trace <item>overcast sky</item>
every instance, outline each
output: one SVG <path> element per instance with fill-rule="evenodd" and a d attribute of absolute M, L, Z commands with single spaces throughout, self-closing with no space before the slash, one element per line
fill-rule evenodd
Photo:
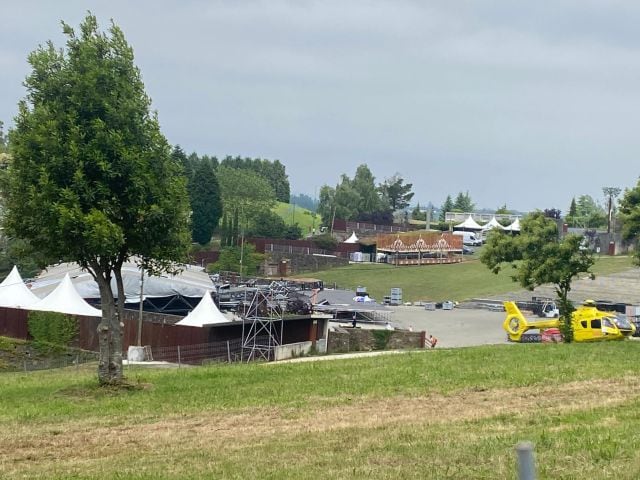
<path fill-rule="evenodd" d="M 3 1 L 0 10 L 0 119 L 10 126 L 25 92 L 22 82 L 29 70 L 26 60 L 28 53 L 49 39 L 59 48 L 64 44 L 60 20 L 77 27 L 89 8 L 105 30 L 111 17 L 123 30 L 136 55 L 136 61 L 168 141 L 188 151 L 218 156 L 237 155 L 280 160 L 286 167 L 293 192 L 313 195 L 323 184 L 335 185 L 343 172 L 352 177 L 358 165 L 366 162 L 379 183 L 398 172 L 414 186 L 416 201 L 442 204 L 446 196 L 468 191 L 478 208 L 497 208 L 502 205 L 523 211 L 556 207 L 566 213 L 572 197 L 587 193 L 602 203 L 602 186 L 634 187 L 640 173 L 640 1 L 557 0 L 553 2 L 483 1 L 275 1 Z"/>

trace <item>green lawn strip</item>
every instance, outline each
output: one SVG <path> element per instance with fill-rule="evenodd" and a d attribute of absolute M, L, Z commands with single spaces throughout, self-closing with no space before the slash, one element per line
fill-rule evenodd
<path fill-rule="evenodd" d="M 596 275 L 607 275 L 617 273 L 634 268 L 638 268 L 634 263 L 632 256 L 625 255 L 623 256 L 595 256 L 596 260 L 592 270 Z"/>
<path fill-rule="evenodd" d="M 420 300 L 435 301 L 449 300 L 460 301 L 510 292 L 521 288 L 509 278 L 513 271 L 507 267 L 497 275 L 492 273 L 478 259 L 476 253 L 472 260 L 457 264 L 418 266 L 394 266 L 386 264 L 356 264 L 324 271 L 304 274 L 302 276 L 311 276 L 323 280 L 328 288 L 335 284 L 341 288 L 353 290 L 358 286 L 365 286 L 372 297 L 379 301 L 393 288 L 398 287 L 403 289 L 403 301 L 416 301 Z M 605 275 L 630 269 L 633 265 L 631 257 L 613 257 L 603 256 L 598 258 L 593 268 L 596 275 Z"/>
<path fill-rule="evenodd" d="M 153 419 L 159 416 L 188 414 L 194 412 L 267 407 L 298 409 L 317 403 L 327 406 L 336 405 L 356 399 L 392 397 L 396 395 L 414 396 L 432 392 L 447 394 L 470 388 L 505 388 L 599 378 L 620 377 L 637 371 L 638 341 L 564 345 L 515 345 L 415 352 L 390 356 L 293 364 L 212 366 L 177 370 L 127 370 L 128 381 L 140 388 L 115 393 L 96 386 L 95 371 L 68 369 L 59 371 L 22 374 L 4 374 L 0 376 L 0 422 L 52 422 L 87 419 L 104 415 L 114 418 L 132 416 Z"/>

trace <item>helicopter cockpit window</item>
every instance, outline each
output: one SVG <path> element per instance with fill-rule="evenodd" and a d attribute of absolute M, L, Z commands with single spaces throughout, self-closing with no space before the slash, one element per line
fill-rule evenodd
<path fill-rule="evenodd" d="M 601 320 L 599 319 L 593 319 L 591 322 L 591 328 L 594 329 L 601 329 Z"/>
<path fill-rule="evenodd" d="M 628 319 L 625 315 L 618 315 L 613 319 L 612 319 L 614 323 L 618 325 L 618 327 L 622 329 L 631 330 L 631 325 Z"/>
<path fill-rule="evenodd" d="M 614 323 L 613 325 L 612 319 L 608 318 L 603 318 L 602 320 L 602 324 L 603 328 L 614 328 Z"/>

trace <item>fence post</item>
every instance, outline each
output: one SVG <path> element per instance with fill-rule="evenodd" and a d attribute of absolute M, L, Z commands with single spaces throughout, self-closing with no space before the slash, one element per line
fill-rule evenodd
<path fill-rule="evenodd" d="M 181 356 L 180 347 L 178 344 L 177 348 L 178 364 L 178 368 L 180 368 L 181 364 Z"/>
<path fill-rule="evenodd" d="M 229 365 L 231 363 L 231 359 L 230 348 L 229 340 L 227 340 L 227 349 L 228 357 L 228 361 Z"/>
<path fill-rule="evenodd" d="M 79 354 L 77 354 L 76 357 L 76 370 L 80 369 L 79 368 Z"/>
<path fill-rule="evenodd" d="M 533 450 L 533 444 L 530 442 L 520 442 L 515 446 L 518 459 L 518 476 L 519 480 L 535 480 L 535 466 Z"/>
<path fill-rule="evenodd" d="M 27 361 L 26 359 L 23 361 L 24 365 L 24 370 L 25 372 L 29 371 L 27 369 Z"/>

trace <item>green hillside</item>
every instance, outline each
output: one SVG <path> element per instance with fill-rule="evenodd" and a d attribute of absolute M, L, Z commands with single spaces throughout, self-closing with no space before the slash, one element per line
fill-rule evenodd
<path fill-rule="evenodd" d="M 459 301 L 491 295 L 497 295 L 520 289 L 519 285 L 510 280 L 511 269 L 507 268 L 497 275 L 490 272 L 487 267 L 478 260 L 478 252 L 472 260 L 450 265 L 408 266 L 397 267 L 386 264 L 354 264 L 344 267 L 301 275 L 307 277 L 311 276 L 323 280 L 327 286 L 336 283 L 338 287 L 355 290 L 356 286 L 365 286 L 371 296 L 382 302 L 383 295 L 389 295 L 390 289 L 396 287 L 402 288 L 404 301 L 417 301 L 421 300 L 434 301 L 452 300 Z M 633 266 L 631 257 L 624 256 L 614 257 L 603 256 L 599 258 L 593 268 L 596 275 L 604 275 L 629 269 Z"/>
<path fill-rule="evenodd" d="M 287 225 L 291 225 L 297 223 L 300 227 L 304 236 L 306 236 L 312 232 L 314 228 L 318 231 L 321 223 L 321 217 L 308 210 L 295 205 L 281 202 L 278 202 L 276 207 L 272 210 L 279 215 L 284 220 Z"/>

